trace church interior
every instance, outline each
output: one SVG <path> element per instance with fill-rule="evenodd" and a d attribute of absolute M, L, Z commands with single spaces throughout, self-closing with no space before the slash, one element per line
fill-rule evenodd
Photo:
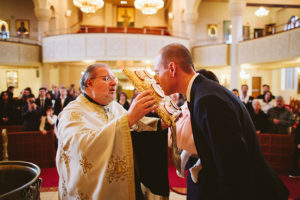
<path fill-rule="evenodd" d="M 58 176 L 55 167 L 55 159 L 56 153 L 54 127 L 42 134 L 41 129 L 24 131 L 21 117 L 22 103 L 17 103 L 8 108 L 4 101 L 5 92 L 13 102 L 21 101 L 26 90 L 31 92 L 37 99 L 42 91 L 50 96 L 54 113 L 58 115 L 60 111 L 55 110 L 56 93 L 63 91 L 75 99 L 80 93 L 80 79 L 88 65 L 99 63 L 105 63 L 111 68 L 114 75 L 118 80 L 116 101 L 120 100 L 118 94 L 125 93 L 128 103 L 134 95 L 134 86 L 121 70 L 125 68 L 133 70 L 145 70 L 154 76 L 154 59 L 160 49 L 167 44 L 180 43 L 189 49 L 192 55 L 195 70 L 205 69 L 212 72 L 217 76 L 219 83 L 229 90 L 238 89 L 240 99 L 246 94 L 256 99 L 262 94 L 261 106 L 271 103 L 265 101 L 266 86 L 271 94 L 272 107 L 276 107 L 277 96 L 281 96 L 285 106 L 292 114 L 293 122 L 288 128 L 288 133 L 258 132 L 257 136 L 263 153 L 266 159 L 279 175 L 290 191 L 290 200 L 300 199 L 300 179 L 288 177 L 293 168 L 296 128 L 298 124 L 300 107 L 300 0 L 294 0 L 0 0 L 0 89 L 1 93 L 0 106 L 1 121 L 0 128 L 3 136 L 0 140 L 0 162 L 4 159 L 26 161 L 38 165 L 43 182 L 41 188 L 41 200 L 57 199 Z M 170 200 L 186 199 L 186 181 L 176 176 L 171 156 L 169 159 Z M 7 121 L 5 111 L 11 114 L 12 122 Z M 246 84 L 247 89 L 245 94 L 243 89 Z M 7 93 L 11 87 L 11 94 Z"/>

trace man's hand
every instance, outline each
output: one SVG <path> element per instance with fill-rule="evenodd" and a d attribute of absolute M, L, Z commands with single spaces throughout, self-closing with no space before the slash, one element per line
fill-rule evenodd
<path fill-rule="evenodd" d="M 41 131 L 43 135 L 46 135 L 47 133 L 47 131 L 45 130 L 43 130 Z"/>
<path fill-rule="evenodd" d="M 277 119 L 273 119 L 273 124 L 275 125 L 279 124 L 280 120 Z"/>
<path fill-rule="evenodd" d="M 150 96 L 151 92 L 152 91 L 144 91 L 137 96 L 132 103 L 128 111 L 128 122 L 130 127 L 143 117 L 148 113 L 158 108 L 158 105 L 156 104 L 156 100 L 154 96 Z"/>

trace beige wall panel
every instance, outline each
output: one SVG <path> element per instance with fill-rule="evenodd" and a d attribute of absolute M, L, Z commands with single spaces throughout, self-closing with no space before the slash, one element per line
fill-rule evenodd
<path fill-rule="evenodd" d="M 27 65 L 35 66 L 39 66 L 40 64 L 40 47 L 36 45 L 29 45 L 10 42 L 0 42 L 0 64 L 5 65 L 12 65 L 29 66 Z"/>
<path fill-rule="evenodd" d="M 102 57 L 105 55 L 105 39 L 103 37 L 99 37 L 95 36 L 96 37 L 91 36 L 93 37 L 88 37 L 86 40 L 87 44 L 86 45 L 87 57 L 93 58 Z"/>
<path fill-rule="evenodd" d="M 68 57 L 69 44 L 67 39 L 65 38 L 58 38 L 57 40 L 53 41 L 54 43 L 53 52 L 54 50 L 54 57 L 58 58 L 59 59 L 63 59 Z M 46 60 L 45 58 L 44 61 Z M 45 48 L 44 46 L 43 48 Z"/>
<path fill-rule="evenodd" d="M 75 38 L 70 38 L 69 41 L 68 45 L 69 45 L 68 51 L 69 57 L 84 57 L 86 54 L 86 39 L 82 37 L 77 37 Z"/>
<path fill-rule="evenodd" d="M 20 54 L 19 49 L 19 45 L 15 43 L 1 42 L 0 43 L 0 63 L 3 64 L 18 64 L 19 62 L 19 58 Z"/>
<path fill-rule="evenodd" d="M 20 50 L 20 64 L 29 64 L 27 65 L 39 63 L 40 59 L 40 48 L 39 46 L 21 45 L 19 46 Z"/>
<path fill-rule="evenodd" d="M 127 41 L 127 56 L 132 56 L 132 57 L 136 56 L 141 57 L 145 55 L 145 40 L 141 38 L 128 38 Z"/>
<path fill-rule="evenodd" d="M 160 36 L 141 34 L 107 34 L 72 34 L 47 37 L 43 41 L 43 49 L 44 63 L 53 62 L 81 61 L 86 60 L 136 60 L 153 59 L 162 46 L 172 43 L 180 43 L 188 47 L 189 45 L 188 40 L 167 36 Z"/>
<path fill-rule="evenodd" d="M 255 49 L 254 51 L 255 61 L 257 62 L 261 62 L 271 60 L 271 50 L 272 52 L 271 40 L 269 39 L 263 38 L 265 39 L 258 39 L 254 40 L 255 46 L 254 44 Z"/>
<path fill-rule="evenodd" d="M 289 57 L 289 53 L 290 35 L 288 34 L 277 34 L 279 35 L 274 35 L 271 39 L 272 48 L 268 51 L 271 51 L 271 54 L 272 60 L 278 60 L 283 59 Z"/>
<path fill-rule="evenodd" d="M 290 48 L 289 50 L 290 56 L 300 56 L 300 28 L 299 28 L 294 31 L 290 33 L 290 42 L 289 44 Z"/>
<path fill-rule="evenodd" d="M 118 56 L 124 57 L 125 55 L 125 40 L 123 38 L 117 37 L 109 37 L 111 38 L 107 38 L 107 47 L 110 47 L 108 48 L 107 49 L 107 53 L 106 51 L 107 56 L 111 57 Z"/>
<path fill-rule="evenodd" d="M 228 46 L 225 44 L 221 44 L 223 45 L 218 45 L 201 47 L 197 47 L 193 49 L 193 54 L 194 62 L 196 65 L 207 66 L 225 66 L 229 64 L 228 62 L 227 64 L 227 59 L 229 55 L 227 55 L 228 50 Z"/>
<path fill-rule="evenodd" d="M 239 43 L 239 64 L 248 63 L 271 62 L 288 59 L 292 59 L 295 57 L 300 56 L 300 29 L 296 29 L 290 31 L 258 39 L 245 42 Z M 254 57 L 252 56 L 254 52 Z"/>

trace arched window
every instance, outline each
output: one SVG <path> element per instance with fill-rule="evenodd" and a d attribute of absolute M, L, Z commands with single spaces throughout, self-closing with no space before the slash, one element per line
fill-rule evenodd
<path fill-rule="evenodd" d="M 9 38 L 9 27 L 7 22 L 3 20 L 0 19 L 0 26 L 1 30 L 0 35 L 0 39 L 5 39 Z"/>
<path fill-rule="evenodd" d="M 292 16 L 288 21 L 284 28 L 285 32 L 287 30 L 290 30 L 300 26 L 300 22 L 298 16 Z"/>

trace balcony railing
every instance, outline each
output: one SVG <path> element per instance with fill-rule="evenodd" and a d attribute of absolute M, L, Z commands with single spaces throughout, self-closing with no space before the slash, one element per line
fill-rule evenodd
<path fill-rule="evenodd" d="M 18 36 L 12 35 L 5 35 L 5 37 L 2 37 L 2 35 L 0 35 L 0 41 L 5 41 L 18 43 L 38 45 L 40 44 L 37 38 L 27 36 L 19 35 Z"/>
<path fill-rule="evenodd" d="M 141 34 L 145 34 L 160 35 L 168 36 L 172 35 L 168 32 L 167 27 L 145 27 L 141 28 L 125 27 L 117 27 L 97 26 L 75 26 L 66 30 L 62 30 L 52 31 L 47 32 L 46 35 L 49 36 L 62 34 L 77 33 L 124 33 Z"/>

